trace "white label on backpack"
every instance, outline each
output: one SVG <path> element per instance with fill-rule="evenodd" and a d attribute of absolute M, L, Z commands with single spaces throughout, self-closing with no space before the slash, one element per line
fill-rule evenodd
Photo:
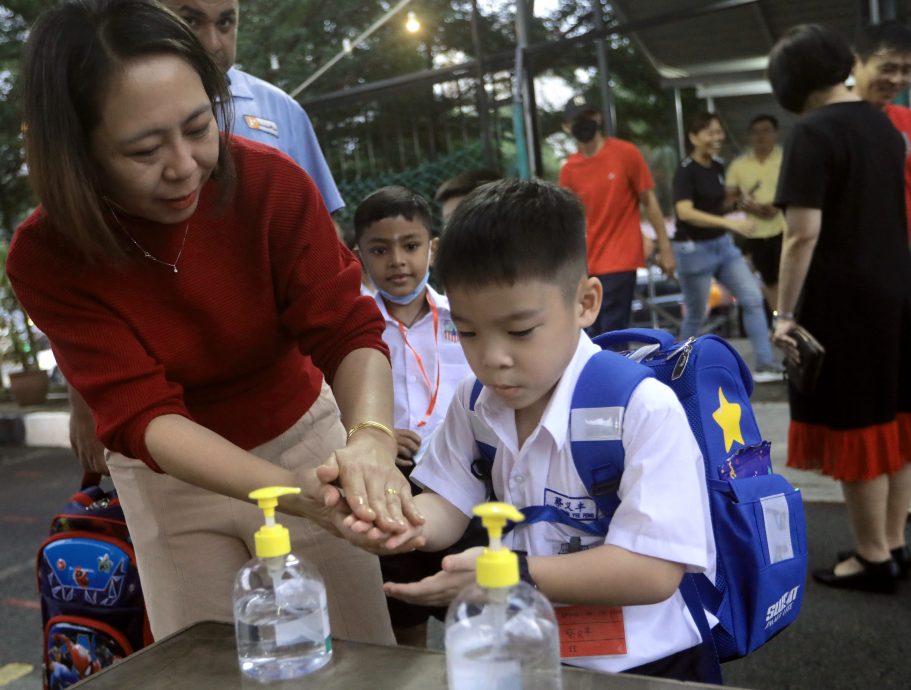
<path fill-rule="evenodd" d="M 760 501 L 763 513 L 764 523 L 768 547 L 769 565 L 795 557 L 791 538 L 789 509 L 786 497 L 782 494 L 762 498 Z"/>
<path fill-rule="evenodd" d="M 622 424 L 625 407 L 616 407 L 583 408 L 571 410 L 571 441 L 596 441 L 621 440 Z"/>

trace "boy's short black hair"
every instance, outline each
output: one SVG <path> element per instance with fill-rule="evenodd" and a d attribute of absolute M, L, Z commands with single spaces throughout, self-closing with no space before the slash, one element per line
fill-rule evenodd
<path fill-rule="evenodd" d="M 362 200 L 355 211 L 354 218 L 355 244 L 359 242 L 365 230 L 372 224 L 386 218 L 393 218 L 401 216 L 410 221 L 417 220 L 422 223 L 432 237 L 432 212 L 428 202 L 419 194 L 401 186 L 394 185 L 381 188 L 372 193 Z"/>
<path fill-rule="evenodd" d="M 435 261 L 436 276 L 447 290 L 454 288 L 478 288 L 494 285 L 511 285 L 527 280 L 539 280 L 560 285 L 569 300 L 574 295 L 579 279 L 587 275 L 585 211 L 577 196 L 570 191 L 542 181 L 529 181 L 506 179 L 481 186 L 466 197 L 455 211 L 440 242 Z"/>
<path fill-rule="evenodd" d="M 791 112 L 799 114 L 804 110 L 808 97 L 816 91 L 843 83 L 849 75 L 854 63 L 854 55 L 845 39 L 833 30 L 818 24 L 803 24 L 788 30 L 772 49 L 769 57 L 768 76 L 775 96 L 782 107 Z"/>
<path fill-rule="evenodd" d="M 854 52 L 865 63 L 871 56 L 880 51 L 904 53 L 911 53 L 911 28 L 895 20 L 891 20 L 875 25 L 868 25 L 859 31 Z"/>
<path fill-rule="evenodd" d="M 752 130 L 754 125 L 761 122 L 769 122 L 776 131 L 779 129 L 779 121 L 774 115 L 763 113 L 755 116 L 751 119 L 748 126 L 748 130 Z"/>
<path fill-rule="evenodd" d="M 474 169 L 462 173 L 446 180 L 438 187 L 434 196 L 436 202 L 441 204 L 452 198 L 465 196 L 481 185 L 501 179 L 502 175 L 497 171 L 490 169 Z"/>

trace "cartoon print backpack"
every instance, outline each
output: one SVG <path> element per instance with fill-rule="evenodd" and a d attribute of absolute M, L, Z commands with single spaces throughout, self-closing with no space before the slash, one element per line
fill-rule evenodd
<path fill-rule="evenodd" d="M 45 687 L 54 690 L 67 687 L 123 658 L 151 642 L 150 634 L 133 550 L 122 511 L 115 491 L 106 492 L 98 484 L 100 476 L 88 473 L 83 477 L 82 489 L 71 497 L 61 512 L 52 519 L 49 536 L 39 548 L 36 567 L 44 633 L 43 655 Z"/>
<path fill-rule="evenodd" d="M 542 520 L 562 522 L 592 534 L 603 535 L 619 503 L 617 492 L 623 471 L 622 414 L 633 391 L 644 378 L 653 376 L 671 387 L 680 400 L 704 458 L 710 509 L 716 546 L 716 574 L 714 583 L 703 574 L 686 575 L 680 590 L 706 642 L 712 641 L 719 660 L 739 659 L 759 647 L 797 619 L 803 597 L 807 556 L 806 532 L 801 494 L 784 477 L 772 473 L 769 444 L 763 441 L 749 401 L 753 386 L 749 370 L 737 352 L 724 340 L 711 334 L 676 344 L 669 333 L 649 329 L 631 329 L 603 334 L 594 340 L 603 348 L 624 347 L 631 341 L 647 345 L 623 356 L 606 350 L 594 355 L 585 366 L 573 395 L 570 427 L 571 449 L 576 469 L 600 509 L 596 520 L 583 520 L 551 505 L 525 508 L 526 524 Z M 475 477 L 488 478 L 497 443 L 474 413 L 471 422 L 481 457 L 473 466 Z M 703 606 L 720 620 L 709 636 Z M 472 411 L 482 386 L 476 381 L 468 407 Z"/>

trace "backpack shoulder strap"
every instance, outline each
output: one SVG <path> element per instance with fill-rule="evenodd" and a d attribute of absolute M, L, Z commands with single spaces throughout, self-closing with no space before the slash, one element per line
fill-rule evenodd
<path fill-rule="evenodd" d="M 643 380 L 654 375 L 650 369 L 613 352 L 603 350 L 590 358 L 581 372 L 572 397 L 570 421 L 570 437 L 572 456 L 578 473 L 600 512 L 599 521 L 603 535 L 619 503 L 617 494 L 625 463 L 625 453 L 622 442 L 623 421 L 627 405 L 634 390 Z"/>
<path fill-rule="evenodd" d="M 472 462 L 471 471 L 474 477 L 484 482 L 488 500 L 496 500 L 492 482 L 492 470 L 498 441 L 494 433 L 480 418 L 475 410 L 477 400 L 483 388 L 480 380 L 475 379 L 470 393 L 468 410 L 470 427 L 472 431 L 479 456 Z"/>
<path fill-rule="evenodd" d="M 624 451 L 622 443 L 622 425 L 626 406 L 634 390 L 642 380 L 654 376 L 650 369 L 613 352 L 601 351 L 591 357 L 582 370 L 573 393 L 570 416 L 570 431 L 571 453 L 579 476 L 598 508 L 599 516 L 595 522 L 576 520 L 554 506 L 533 506 L 523 509 L 527 524 L 544 521 L 562 523 L 602 537 L 619 503 L 617 493 L 624 466 Z M 469 420 L 480 456 L 472 465 L 472 474 L 487 483 L 489 495 L 493 496 L 491 476 L 497 441 L 492 432 L 475 413 L 475 406 L 483 386 L 476 379 L 469 398 Z"/>

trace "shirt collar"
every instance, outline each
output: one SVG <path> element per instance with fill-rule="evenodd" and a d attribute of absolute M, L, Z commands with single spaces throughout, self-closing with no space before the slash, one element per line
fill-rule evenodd
<path fill-rule="evenodd" d="M 557 450 L 561 450 L 565 444 L 568 434 L 572 397 L 578 380 L 582 370 L 592 356 L 601 349 L 593 343 L 584 331 L 580 331 L 580 335 L 576 350 L 559 381 L 542 415 L 539 426 L 544 428 L 553 439 Z M 515 434 L 514 411 L 503 404 L 485 386 L 478 398 L 476 408 L 482 419 L 493 429 L 503 429 L 507 419 L 512 421 L 512 433 Z"/>
<path fill-rule="evenodd" d="M 449 317 L 449 305 L 448 298 L 434 290 L 429 284 L 426 286 L 427 294 L 437 308 L 441 316 Z M 391 324 L 395 325 L 399 322 L 389 314 L 385 301 L 378 291 L 373 294 L 382 315 L 386 321 Z M 430 315 L 425 314 L 417 323 Z"/>
<path fill-rule="evenodd" d="M 764 161 L 760 162 L 753 149 L 752 148 L 748 151 L 747 156 L 758 164 L 764 164 L 770 162 L 775 162 L 782 157 L 782 150 L 779 145 L 775 145 L 769 155 Z"/>
<path fill-rule="evenodd" d="M 245 99 L 252 100 L 254 96 L 249 86 L 245 73 L 233 66 L 226 73 L 229 84 L 230 93 L 234 99 Z"/>

